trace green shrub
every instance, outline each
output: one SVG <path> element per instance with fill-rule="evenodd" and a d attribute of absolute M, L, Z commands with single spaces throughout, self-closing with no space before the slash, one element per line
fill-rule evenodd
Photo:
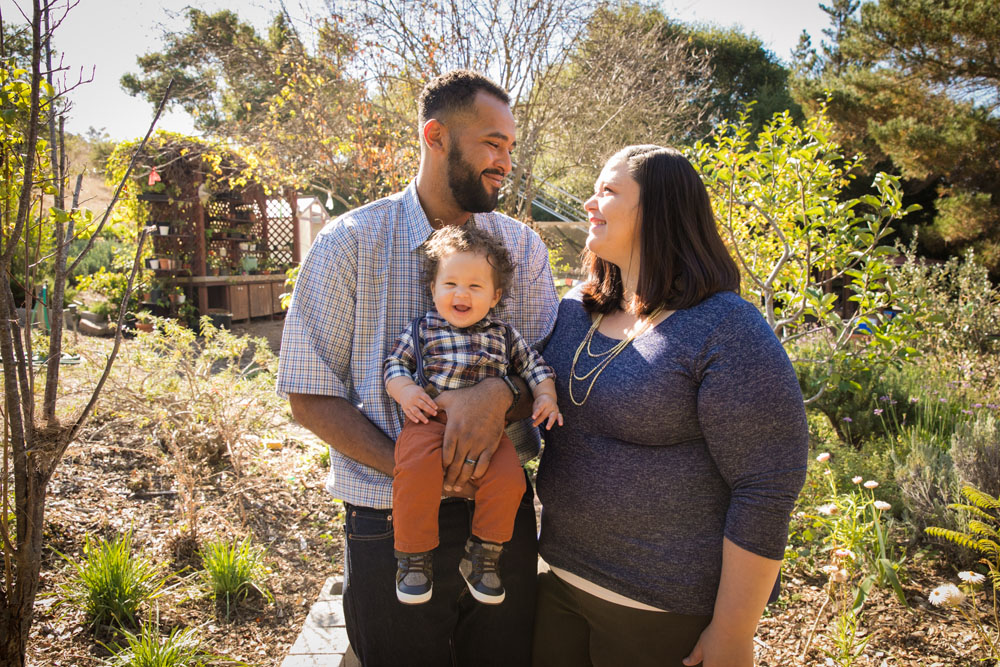
<path fill-rule="evenodd" d="M 94 273 L 80 277 L 76 287 L 80 292 L 89 290 L 102 295 L 108 305 L 99 307 L 106 309 L 110 319 L 115 320 L 118 316 L 118 311 L 128 285 L 128 281 L 131 270 L 131 265 L 127 270 L 123 267 L 109 270 L 102 266 Z M 139 304 L 140 294 L 147 278 L 144 272 L 140 271 L 133 286 L 133 290 L 127 303 L 127 312 L 135 312 Z"/>
<path fill-rule="evenodd" d="M 143 555 L 133 553 L 132 532 L 130 530 L 111 540 L 101 539 L 93 543 L 88 536 L 85 542 L 83 561 L 71 563 L 76 573 L 62 588 L 67 600 L 81 606 L 94 625 L 111 625 L 123 628 L 138 626 L 137 615 L 141 606 L 159 595 L 164 583 L 161 567 Z"/>
<path fill-rule="evenodd" d="M 959 487 L 951 457 L 941 443 L 920 439 L 913 441 L 904 457 L 897 457 L 895 477 L 910 522 L 919 532 L 931 525 L 939 525 L 954 529 L 960 528 L 953 520 L 954 514 L 948 511 L 948 504 L 956 498 Z"/>
<path fill-rule="evenodd" d="M 995 497 L 1000 496 L 1000 424 L 994 415 L 980 411 L 973 420 L 959 424 L 951 439 L 951 455 L 958 478 L 962 483 L 976 488 L 987 494 Z"/>
<path fill-rule="evenodd" d="M 103 411 L 156 433 L 174 471 L 180 496 L 178 506 L 185 532 L 197 543 L 199 500 L 198 487 L 209 483 L 221 465 L 239 475 L 259 451 L 260 435 L 276 427 L 286 404 L 274 391 L 276 358 L 265 339 L 242 337 L 212 326 L 207 316 L 201 319 L 201 337 L 177 320 L 152 318 L 156 325 L 153 332 L 139 336 L 122 354 L 100 406 Z"/>
<path fill-rule="evenodd" d="M 167 637 L 161 637 L 157 624 L 146 623 L 137 635 L 124 631 L 125 647 L 119 646 L 112 650 L 114 656 L 107 664 L 113 667 L 202 667 L 213 661 L 213 657 L 203 652 L 200 640 L 192 629 L 174 628 Z"/>
<path fill-rule="evenodd" d="M 952 257 L 943 265 L 930 266 L 917 261 L 914 242 L 906 253 L 907 261 L 900 269 L 896 277 L 897 297 L 900 304 L 921 303 L 916 322 L 925 333 L 923 344 L 925 348 L 955 351 L 969 351 L 979 354 L 1000 352 L 1000 294 L 991 283 L 987 269 L 974 261 L 974 256 L 971 250 L 962 258 Z"/>
<path fill-rule="evenodd" d="M 204 569 L 203 576 L 211 591 L 212 596 L 218 603 L 225 599 L 226 611 L 228 616 L 231 602 L 245 599 L 251 590 L 256 590 L 267 599 L 271 599 L 270 593 L 262 582 L 269 572 L 263 560 L 265 548 L 253 544 L 251 536 L 247 536 L 238 541 L 216 540 L 207 543 L 200 554 Z"/>

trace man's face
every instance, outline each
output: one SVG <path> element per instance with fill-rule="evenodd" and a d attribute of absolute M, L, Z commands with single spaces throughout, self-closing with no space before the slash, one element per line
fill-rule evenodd
<path fill-rule="evenodd" d="M 511 153 L 515 145 L 514 121 L 509 107 L 499 99 L 481 91 L 477 96 L 472 108 L 449 124 L 452 140 L 448 149 L 448 184 L 455 202 L 465 211 L 474 213 L 491 211 L 496 207 L 503 179 L 511 170 Z"/>

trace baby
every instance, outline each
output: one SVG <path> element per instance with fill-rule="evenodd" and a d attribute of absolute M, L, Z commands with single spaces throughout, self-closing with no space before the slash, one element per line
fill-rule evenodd
<path fill-rule="evenodd" d="M 504 245 L 488 233 L 466 225 L 444 227 L 433 234 L 425 245 L 428 262 L 426 278 L 435 308 L 413 322 L 402 334 L 383 367 L 386 390 L 399 405 L 408 419 L 396 443 L 393 489 L 393 519 L 397 562 L 396 597 L 404 604 L 426 603 L 432 596 L 432 551 L 438 544 L 438 513 L 444 474 L 441 452 L 446 419 L 432 398 L 442 391 L 471 386 L 488 377 L 522 376 L 534 393 L 532 417 L 534 425 L 564 423 L 556 399 L 554 372 L 511 326 L 489 316 L 491 309 L 499 303 L 513 275 L 513 265 Z M 512 441 L 504 434 L 475 490 L 475 510 L 471 532 L 459 569 L 474 599 L 487 604 L 500 604 L 506 595 L 497 569 L 503 543 L 511 540 L 516 512 L 525 490 L 525 476 Z M 477 461 L 466 458 L 465 465 L 476 466 Z"/>

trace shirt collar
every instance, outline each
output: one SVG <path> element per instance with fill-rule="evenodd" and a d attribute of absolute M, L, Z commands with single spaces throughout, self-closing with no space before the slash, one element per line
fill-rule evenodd
<path fill-rule="evenodd" d="M 405 190 L 402 197 L 403 211 L 403 218 L 407 240 L 408 250 L 412 252 L 427 240 L 433 231 L 426 214 L 420 204 L 416 189 L 416 182 L 412 181 Z"/>
<path fill-rule="evenodd" d="M 434 309 L 426 313 L 426 322 L 428 330 L 443 329 L 447 329 L 458 330 L 458 328 L 451 324 Z M 462 328 L 463 331 L 483 331 L 493 326 L 494 321 L 490 314 L 488 314 L 476 323 L 468 327 Z"/>
<path fill-rule="evenodd" d="M 429 221 L 426 214 L 421 205 L 417 193 L 415 181 L 411 181 L 403 193 L 402 201 L 403 207 L 403 219 L 406 229 L 408 250 L 412 252 L 427 240 L 434 230 Z M 473 227 L 477 227 L 474 214 L 469 217 Z"/>

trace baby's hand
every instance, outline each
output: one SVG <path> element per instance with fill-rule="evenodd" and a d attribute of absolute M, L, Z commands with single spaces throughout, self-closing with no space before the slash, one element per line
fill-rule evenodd
<path fill-rule="evenodd" d="M 428 423 L 427 416 L 436 416 L 438 407 L 431 397 L 417 384 L 413 384 L 400 391 L 399 399 L 399 403 L 402 409 L 408 418 L 415 423 Z"/>
<path fill-rule="evenodd" d="M 555 398 L 548 394 L 541 394 L 536 396 L 533 403 L 532 422 L 535 427 L 547 421 L 545 426 L 546 430 L 550 430 L 552 426 L 556 423 L 563 426 L 563 416 L 559 410 L 557 402 Z"/>

